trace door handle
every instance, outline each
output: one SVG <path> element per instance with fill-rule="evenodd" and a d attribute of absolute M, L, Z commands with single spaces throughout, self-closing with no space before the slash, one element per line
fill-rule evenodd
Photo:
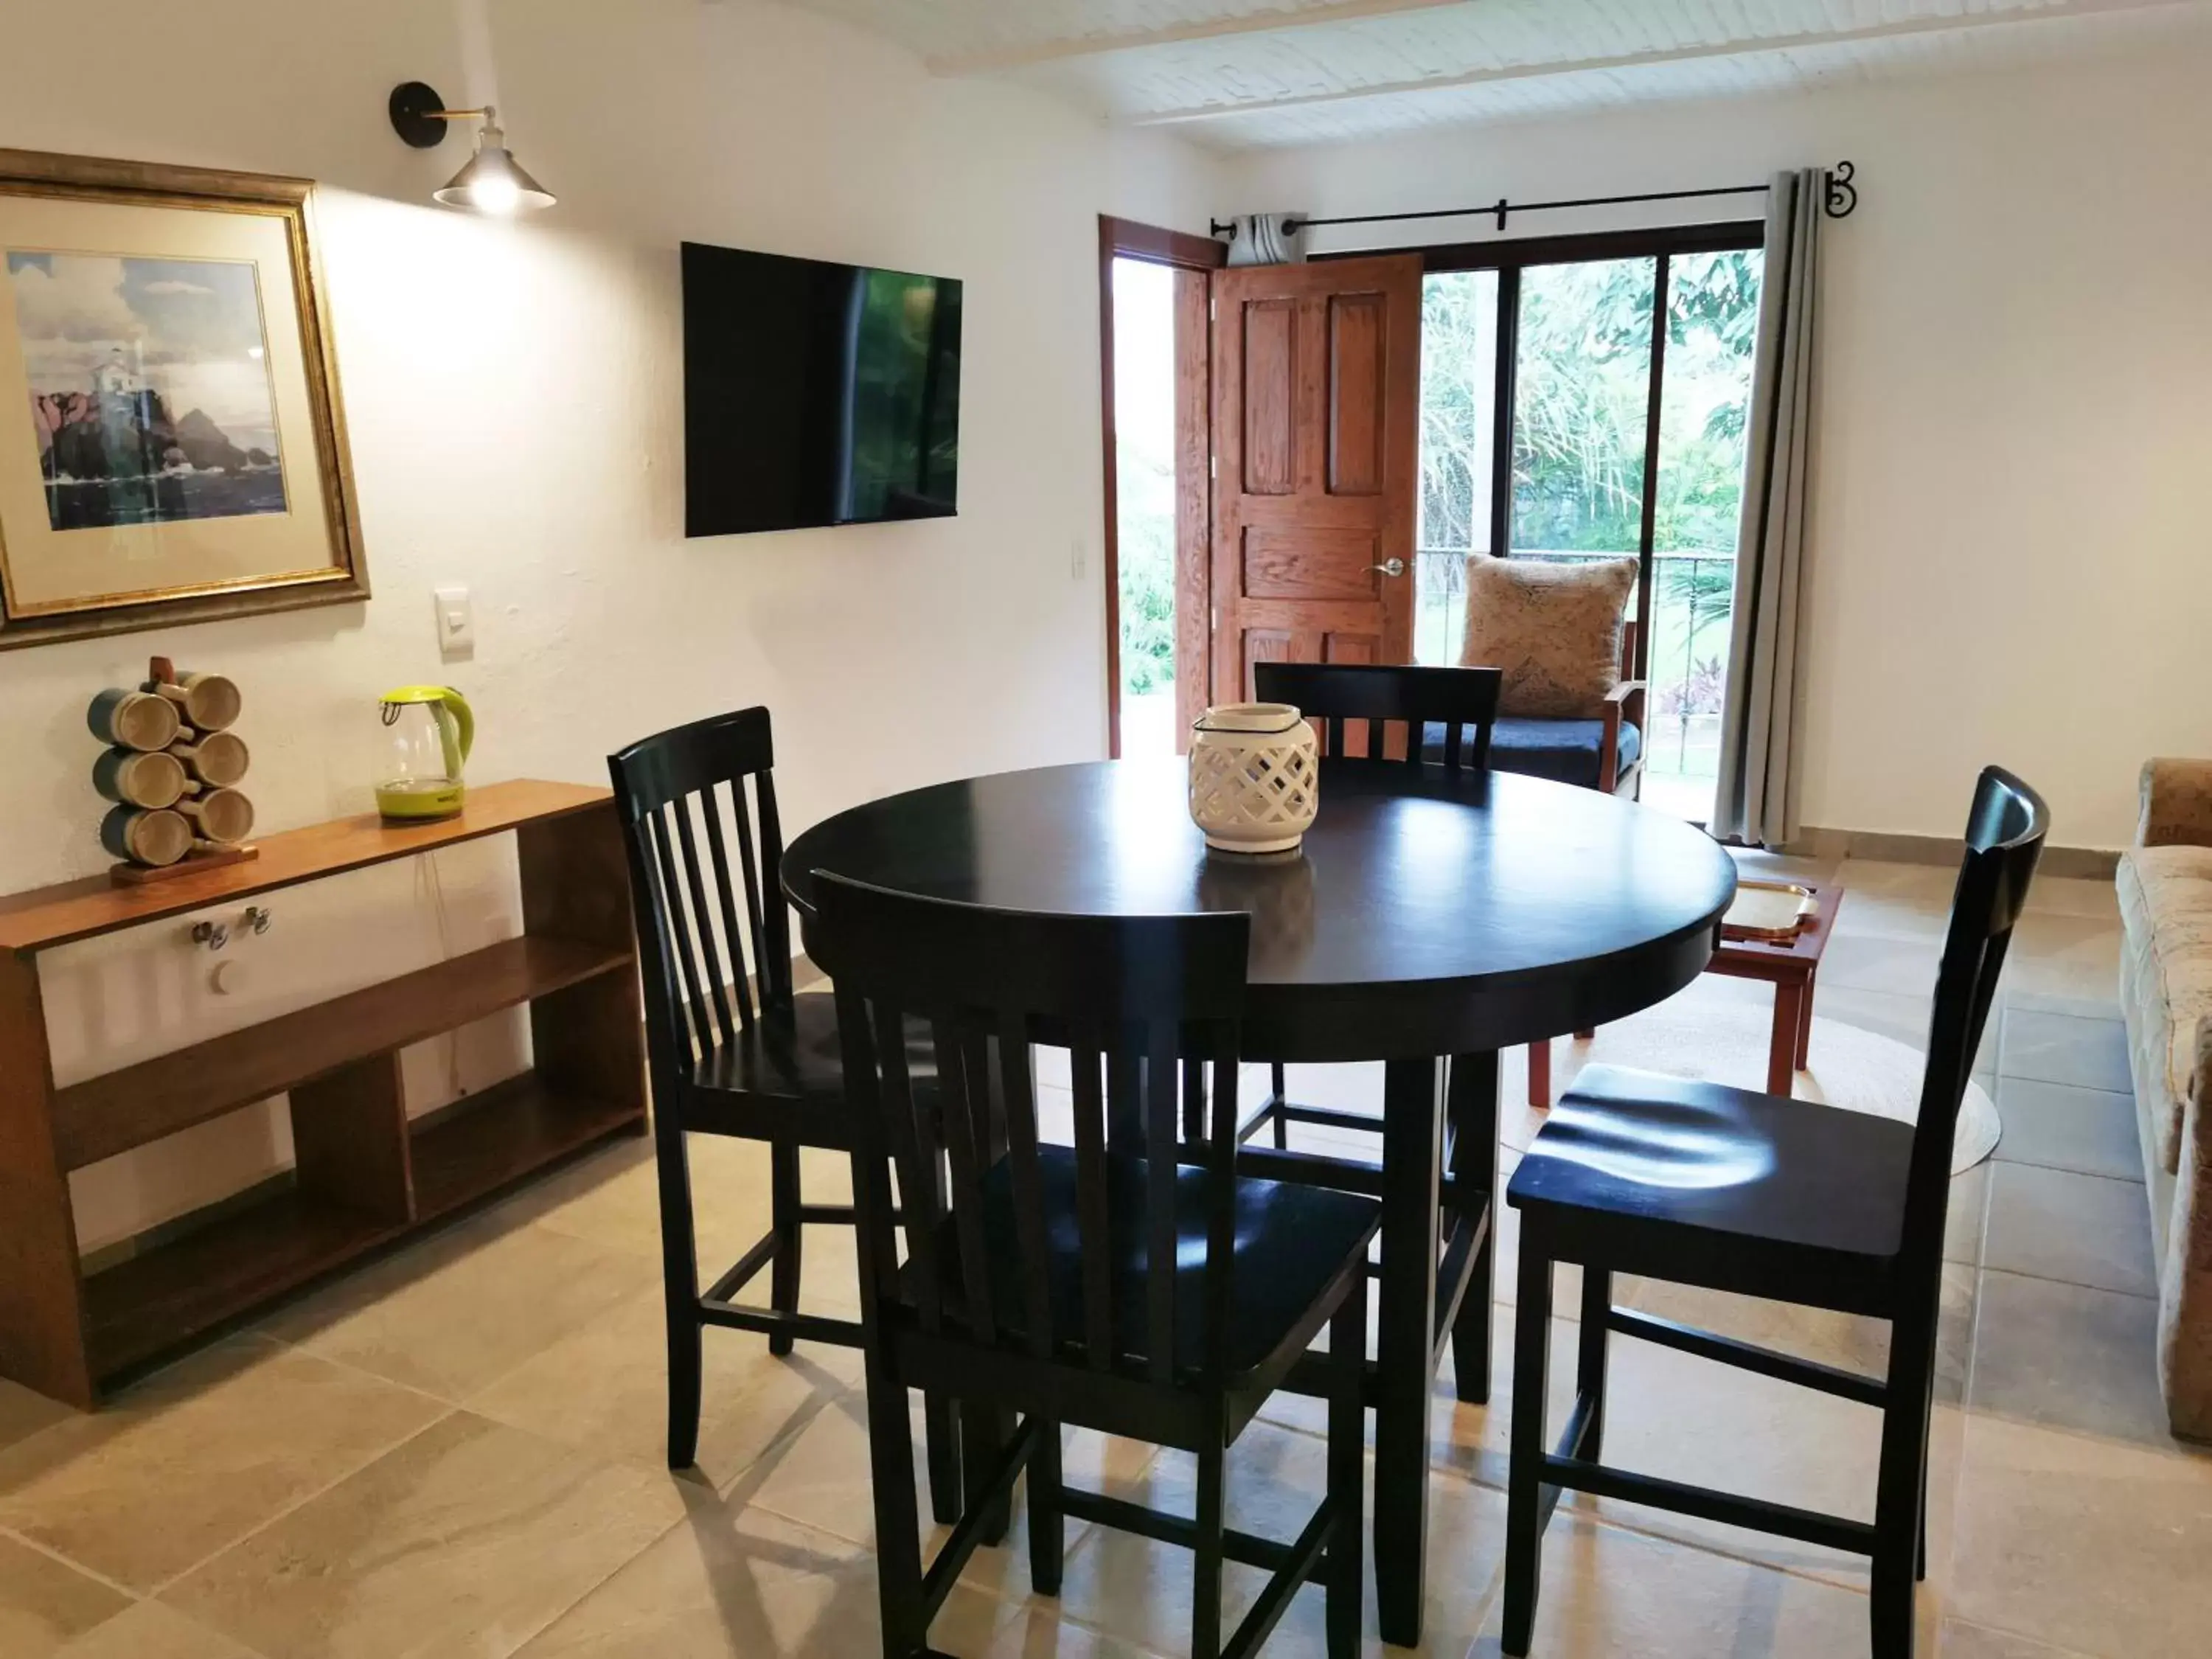
<path fill-rule="evenodd" d="M 1382 562 L 1371 565 L 1370 568 L 1390 577 L 1397 577 L 1404 574 L 1407 568 L 1405 561 L 1400 557 L 1394 556 Z"/>

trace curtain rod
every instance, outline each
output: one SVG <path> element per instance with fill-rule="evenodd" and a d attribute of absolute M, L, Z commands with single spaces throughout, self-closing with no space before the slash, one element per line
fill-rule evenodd
<path fill-rule="evenodd" d="M 1497 230 L 1505 230 L 1509 214 L 1679 200 L 1734 195 L 1765 194 L 1770 185 L 1755 185 L 1514 204 L 1503 197 L 1491 205 L 1448 210 L 1319 217 L 1287 216 L 1282 228 L 1289 235 L 1313 228 L 1395 222 L 1438 218 L 1495 215 Z M 1839 219 L 1849 216 L 1857 204 L 1854 163 L 1845 159 L 1825 172 L 1826 189 L 1823 207 L 1827 217 Z M 1235 223 L 1211 221 L 1211 233 L 1217 237 L 1236 234 Z"/>

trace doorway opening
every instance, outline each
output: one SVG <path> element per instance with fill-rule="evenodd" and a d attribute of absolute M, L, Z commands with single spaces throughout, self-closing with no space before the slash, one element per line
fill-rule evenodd
<path fill-rule="evenodd" d="M 1743 224 L 1429 250 L 1425 257 L 1417 571 L 1417 660 L 1455 663 L 1464 622 L 1466 553 L 1475 550 L 1567 563 L 1634 556 L 1641 566 L 1630 616 L 1639 620 L 1637 672 L 1649 684 L 1642 799 L 1700 823 L 1710 817 L 1717 770 L 1718 731 L 1730 642 L 1735 555 L 1763 259 L 1759 225 Z"/>
<path fill-rule="evenodd" d="M 1226 259 L 1224 246 L 1208 239 L 1101 216 L 1100 252 L 1109 742 L 1114 757 L 1175 754 L 1188 750 L 1189 726 L 1203 708 L 1191 693 L 1206 683 L 1211 621 L 1207 566 L 1210 515 L 1210 271 Z"/>
<path fill-rule="evenodd" d="M 1112 369 L 1115 444 L 1115 515 L 1120 683 L 1117 754 L 1123 756 L 1176 753 L 1175 543 L 1176 509 L 1175 386 L 1175 269 L 1121 255 L 1112 260 L 1111 291 L 1115 343 Z"/>

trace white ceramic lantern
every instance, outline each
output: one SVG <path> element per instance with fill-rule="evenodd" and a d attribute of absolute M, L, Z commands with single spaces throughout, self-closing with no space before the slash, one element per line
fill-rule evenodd
<path fill-rule="evenodd" d="M 1249 703 L 1211 707 L 1195 724 L 1190 755 L 1189 811 L 1210 848 L 1244 854 L 1281 853 L 1295 848 L 1316 818 L 1319 799 L 1315 731 L 1296 706 L 1280 703 Z"/>

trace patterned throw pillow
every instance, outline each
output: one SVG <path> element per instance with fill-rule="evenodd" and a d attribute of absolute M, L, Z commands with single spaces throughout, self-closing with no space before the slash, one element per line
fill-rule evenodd
<path fill-rule="evenodd" d="M 1504 715 L 1560 719 L 1594 718 L 1602 714 L 1604 697 L 1619 679 L 1624 611 L 1636 585 L 1638 562 L 1632 557 L 1577 564 L 1559 564 L 1473 553 L 1468 555 L 1466 627 L 1460 660 L 1463 665 L 1498 667 L 1504 672 L 1498 712 Z"/>

